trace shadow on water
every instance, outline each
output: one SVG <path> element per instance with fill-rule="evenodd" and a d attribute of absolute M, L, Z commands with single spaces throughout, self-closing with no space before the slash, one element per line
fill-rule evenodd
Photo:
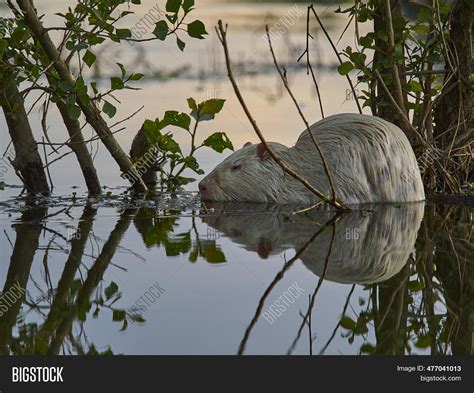
<path fill-rule="evenodd" d="M 163 249 L 167 257 L 186 256 L 191 264 L 202 258 L 210 264 L 223 264 L 227 263 L 225 243 L 239 245 L 255 256 L 255 261 L 285 254 L 284 264 L 273 277 L 266 277 L 267 285 L 261 285 L 259 301 L 245 309 L 246 318 L 237 352 L 245 354 L 256 325 L 260 320 L 274 288 L 297 263 L 302 263 L 315 286 L 308 298 L 307 309 L 301 311 L 294 330 L 288 332 L 288 355 L 299 345 L 308 345 L 308 353 L 325 354 L 336 337 L 341 337 L 351 345 L 359 345 L 355 352 L 363 354 L 407 354 L 414 353 L 451 354 L 472 354 L 474 329 L 474 256 L 472 213 L 465 207 L 416 204 L 401 206 L 379 206 L 344 214 L 322 211 L 296 215 L 267 206 L 220 205 L 208 206 L 201 215 L 178 210 L 168 211 L 166 215 L 152 208 L 126 208 L 122 210 L 107 238 L 98 243 L 93 230 L 100 215 L 95 207 L 86 205 L 79 219 L 72 221 L 79 236 L 66 236 L 49 224 L 53 216 L 46 208 L 25 209 L 20 219 L 11 222 L 15 240 L 6 235 L 2 237 L 2 248 L 11 248 L 10 260 L 0 302 L 0 350 L 2 354 L 112 354 L 112 348 L 100 353 L 85 337 L 84 324 L 106 309 L 112 313 L 112 321 L 122 323 L 125 331 L 131 321 L 136 329 L 140 329 L 145 316 L 115 306 L 122 295 L 115 282 L 104 288 L 104 273 L 112 266 L 117 251 L 134 253 L 121 245 L 133 225 L 148 250 Z M 318 324 L 326 317 L 318 312 L 318 296 L 324 281 L 344 284 L 350 289 L 339 320 L 323 322 L 333 325 L 329 338 L 318 343 L 318 352 L 313 349 Z M 48 265 L 53 250 L 64 256 L 59 280 L 54 284 Z M 354 290 L 358 285 L 368 296 L 360 298 L 358 310 L 351 306 Z M 43 263 L 44 277 L 35 276 L 31 272 L 33 263 Z M 203 227 L 220 236 L 208 237 L 198 232 Z M 34 298 L 30 293 L 32 286 L 41 292 L 41 296 Z M 85 270 L 80 268 L 88 257 L 93 261 Z M 188 225 L 186 230 L 175 231 L 179 224 Z M 92 252 L 87 244 L 91 242 L 97 243 Z M 35 313 L 34 321 L 28 318 L 29 313 Z"/>

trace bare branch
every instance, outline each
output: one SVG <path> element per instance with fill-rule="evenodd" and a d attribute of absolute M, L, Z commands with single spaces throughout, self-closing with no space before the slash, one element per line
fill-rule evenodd
<path fill-rule="evenodd" d="M 337 201 L 331 201 L 320 191 L 314 187 L 305 179 L 286 165 L 278 155 L 270 148 L 256 122 L 249 110 L 242 95 L 233 75 L 226 36 L 227 32 L 227 24 L 224 29 L 222 20 L 219 20 L 216 29 L 218 37 L 223 47 L 228 75 L 236 95 L 248 119 L 252 125 L 257 135 L 269 154 L 280 167 L 285 172 L 292 177 L 299 181 L 310 191 L 321 199 L 339 210 L 349 210 L 345 205 Z"/>

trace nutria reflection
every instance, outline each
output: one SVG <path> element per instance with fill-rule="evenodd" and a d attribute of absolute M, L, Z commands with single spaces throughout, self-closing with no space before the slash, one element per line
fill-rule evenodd
<path fill-rule="evenodd" d="M 325 278 L 334 282 L 364 284 L 384 281 L 398 273 L 407 262 L 408 258 L 414 247 L 418 231 L 423 215 L 424 203 L 413 203 L 400 206 L 371 206 L 370 210 L 354 211 L 343 215 L 337 223 L 333 249 L 329 260 Z M 246 249 L 255 252 L 264 259 L 271 255 L 275 255 L 291 249 L 300 250 L 321 226 L 330 220 L 335 213 L 316 211 L 301 217 L 280 212 L 268 212 L 268 206 L 252 205 L 252 214 L 220 214 L 204 217 L 203 221 Z M 330 230 L 326 230 L 312 242 L 300 258 L 308 269 L 318 276 L 322 275 L 332 235 Z M 215 211 L 240 211 L 241 205 L 214 205 Z M 248 212 L 248 205 L 243 210 Z"/>

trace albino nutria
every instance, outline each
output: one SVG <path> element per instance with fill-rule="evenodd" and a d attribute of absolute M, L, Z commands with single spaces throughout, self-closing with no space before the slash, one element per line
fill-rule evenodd
<path fill-rule="evenodd" d="M 383 282 L 394 276 L 405 266 L 414 247 L 424 210 L 424 203 L 412 203 L 399 206 L 385 205 L 371 205 L 371 213 L 355 210 L 341 216 L 335 227 L 335 236 L 331 224 L 311 243 L 301 255 L 300 259 L 309 270 L 321 277 L 324 273 L 327 280 L 340 283 L 361 284 Z M 294 216 L 272 210 L 270 206 L 263 204 L 255 204 L 240 206 L 233 203 L 223 205 L 212 203 L 208 206 L 214 208 L 216 215 L 203 216 L 202 220 L 209 226 L 219 231 L 222 237 L 230 238 L 233 242 L 244 246 L 246 250 L 257 253 L 260 258 L 265 259 L 293 249 L 297 252 L 305 247 L 316 232 L 322 228 L 315 222 L 324 223 L 334 216 L 332 212 L 311 210 L 306 216 Z M 237 214 L 232 214 L 232 210 L 237 208 Z M 219 214 L 223 210 L 227 215 Z M 294 255 L 291 250 L 288 255 Z M 276 262 L 281 263 L 279 257 Z M 330 248 L 331 252 L 327 261 Z"/>
<path fill-rule="evenodd" d="M 389 202 L 406 202 L 421 201 L 425 199 L 422 181 L 414 153 L 406 136 L 397 126 L 374 116 L 354 114 L 338 114 L 326 118 L 311 126 L 311 130 L 323 152 L 333 179 L 337 197 L 346 204 Z M 262 144 L 255 145 L 248 143 L 228 157 L 200 182 L 199 187 L 202 199 L 214 201 L 269 202 L 284 204 L 301 203 L 305 204 L 317 202 L 319 199 L 298 181 L 284 172 L 270 156 Z M 331 190 L 319 155 L 307 130 L 301 134 L 294 147 L 290 148 L 272 141 L 268 144 L 281 157 L 283 161 L 323 193 L 330 196 Z"/>

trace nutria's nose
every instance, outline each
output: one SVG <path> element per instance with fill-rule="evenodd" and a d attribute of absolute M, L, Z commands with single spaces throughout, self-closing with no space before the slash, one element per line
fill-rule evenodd
<path fill-rule="evenodd" d="M 198 184 L 199 191 L 202 197 L 207 197 L 209 194 L 209 187 L 207 183 L 203 180 Z"/>

